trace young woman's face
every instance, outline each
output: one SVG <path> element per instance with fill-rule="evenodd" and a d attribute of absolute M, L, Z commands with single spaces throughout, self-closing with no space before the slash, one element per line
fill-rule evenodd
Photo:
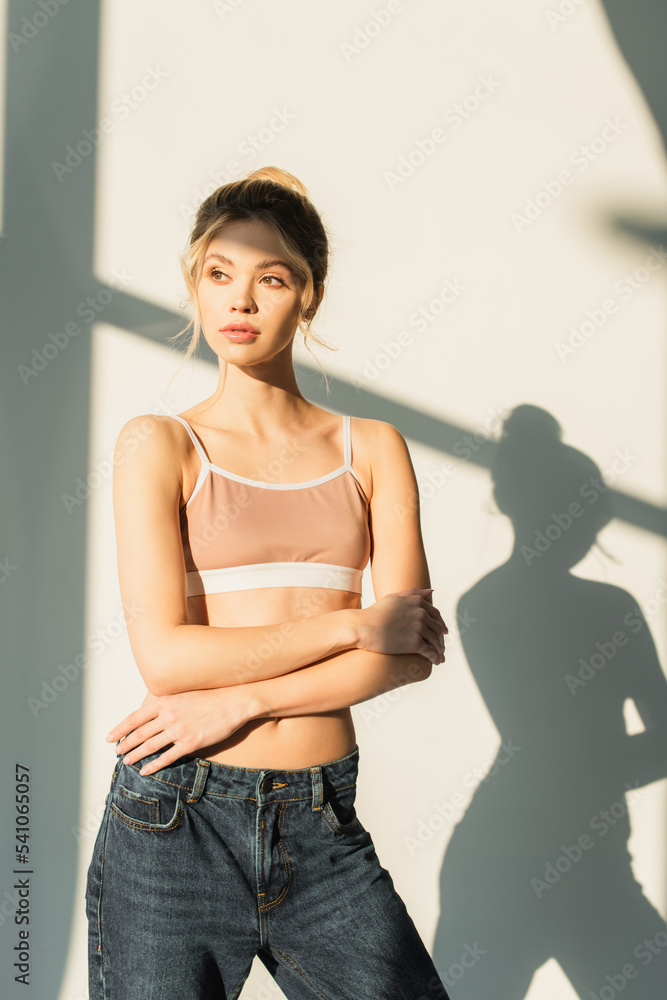
<path fill-rule="evenodd" d="M 224 360 L 240 366 L 268 360 L 290 344 L 297 329 L 299 308 L 303 285 L 290 270 L 270 226 L 258 220 L 231 222 L 221 234 L 211 241 L 204 256 L 204 264 L 197 294 L 204 335 L 212 350 Z M 251 335 L 225 328 L 245 325 L 259 332 Z"/>

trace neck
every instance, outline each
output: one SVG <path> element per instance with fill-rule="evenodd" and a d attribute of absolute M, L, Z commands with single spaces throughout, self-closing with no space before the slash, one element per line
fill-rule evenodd
<path fill-rule="evenodd" d="M 288 429 L 301 421 L 305 413 L 313 407 L 300 391 L 296 378 L 291 357 L 282 359 L 280 355 L 269 362 L 243 367 L 220 361 L 220 377 L 214 393 L 197 413 L 203 423 L 249 434 L 258 438 L 270 438 L 278 428 Z"/>

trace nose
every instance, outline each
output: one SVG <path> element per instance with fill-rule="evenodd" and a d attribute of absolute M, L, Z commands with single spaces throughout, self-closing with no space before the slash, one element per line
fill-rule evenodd
<path fill-rule="evenodd" d="M 239 284 L 230 299 L 230 309 L 243 312 L 253 312 L 257 311 L 257 307 L 251 292 L 250 286 Z"/>

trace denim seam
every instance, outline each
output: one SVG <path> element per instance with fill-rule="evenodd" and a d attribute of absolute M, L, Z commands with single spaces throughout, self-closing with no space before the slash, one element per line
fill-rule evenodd
<path fill-rule="evenodd" d="M 286 809 L 286 804 L 283 804 L 279 812 L 278 824 L 278 828 L 281 838 L 279 841 L 279 846 L 283 855 L 286 877 L 286 881 L 278 897 L 269 903 L 264 903 L 260 904 L 260 910 L 265 911 L 275 906 L 282 901 L 288 890 L 291 878 L 291 867 L 287 853 L 282 840 L 282 830 L 284 817 Z"/>
<path fill-rule="evenodd" d="M 130 794 L 128 790 L 121 785 L 119 785 L 119 791 L 121 795 L 125 795 L 131 802 L 141 801 L 152 808 L 153 812 L 154 818 L 148 821 L 154 824 L 159 824 L 159 800 L 153 797 L 149 798 L 144 797 L 137 794 Z"/>
<path fill-rule="evenodd" d="M 156 773 L 149 775 L 141 775 L 142 778 L 152 778 L 156 780 L 187 791 L 191 795 L 194 786 L 178 784 L 167 779 L 158 777 Z M 206 791 L 205 795 L 220 796 L 226 796 L 256 801 L 256 798 L 252 796 L 237 796 L 230 793 L 223 793 L 211 791 Z M 356 780 L 346 785 L 335 785 L 334 781 L 332 783 L 337 790 L 343 790 L 353 786 L 357 782 Z M 287 801 L 302 801 L 305 799 L 310 799 L 311 795 L 295 798 L 284 800 Z M 133 763 L 125 765 L 133 768 L 139 774 L 140 768 Z M 243 769 L 246 770 L 260 771 L 266 769 Z M 308 768 L 304 768 L 303 771 L 312 770 Z M 230 765 L 218 765 L 221 766 L 226 766 L 230 767 Z M 284 769 L 273 769 L 276 770 L 286 770 Z M 213 764 L 218 762 L 209 762 Z"/>
<path fill-rule="evenodd" d="M 108 812 L 105 818 L 106 826 L 103 836 L 100 855 L 99 882 L 99 891 L 97 895 L 97 914 L 98 944 L 97 951 L 101 953 L 102 936 L 101 919 L 101 905 L 103 881 L 104 856 L 106 845 L 106 839 L 108 828 L 108 821 L 109 817 Z M 102 984 L 104 987 L 104 978 L 102 969 Z"/>
<path fill-rule="evenodd" d="M 229 797 L 241 800 L 245 800 L 255 802 L 257 801 L 255 796 L 249 796 L 235 795 L 231 793 L 223 793 L 211 791 L 206 791 L 206 796 L 225 797 Z"/>
<path fill-rule="evenodd" d="M 164 825 L 152 825 L 135 820 L 123 814 L 119 808 L 113 803 L 111 803 L 111 809 L 116 817 L 127 826 L 131 828 L 157 832 L 169 832 L 176 828 L 180 823 L 184 814 L 183 800 L 179 799 L 176 811 L 169 823 Z"/>
<path fill-rule="evenodd" d="M 313 990 L 321 1000 L 329 1000 L 324 994 L 319 991 L 294 960 L 285 952 L 272 945 L 272 951 L 276 953 L 282 960 L 287 967 L 289 969 L 298 973 Z"/>
<path fill-rule="evenodd" d="M 158 777 L 157 774 L 152 774 L 148 775 L 139 775 L 143 779 L 153 779 L 173 786 L 174 787 L 186 790 L 191 794 L 192 792 L 192 786 L 179 784 L 179 783 L 169 781 L 168 779 Z M 140 768 L 133 763 L 130 763 L 125 765 L 133 768 L 139 774 Z"/>
<path fill-rule="evenodd" d="M 342 834 L 352 830 L 357 821 L 356 813 L 354 819 L 341 826 L 335 818 L 335 826 L 332 820 L 331 815 L 335 816 L 329 802 L 324 804 L 323 813 L 329 824 L 336 834 Z"/>
<path fill-rule="evenodd" d="M 245 984 L 248 977 L 246 975 L 239 985 L 229 996 L 229 1000 L 236 1000 L 240 993 L 242 988 Z"/>
<path fill-rule="evenodd" d="M 98 945 L 97 950 L 100 955 L 100 971 L 103 994 L 106 994 L 104 978 L 103 956 L 101 955 L 102 937 L 101 914 L 101 907 L 103 884 L 104 857 L 106 846 L 106 840 L 108 832 L 110 815 L 110 807 L 109 798 L 112 792 L 110 791 L 105 798 L 105 815 L 103 820 L 105 827 L 102 839 L 100 855 L 99 884 L 99 890 L 97 900 L 97 913 Z M 112 775 L 111 784 L 111 790 L 116 781 L 120 768 L 120 761 L 116 761 Z"/>
<path fill-rule="evenodd" d="M 97 900 L 97 914 L 98 944 L 97 951 L 100 957 L 100 967 L 99 971 L 103 997 L 106 997 L 106 989 L 104 963 L 105 955 L 102 951 L 102 918 L 101 909 L 104 878 L 104 860 L 106 848 L 106 842 L 110 820 L 110 808 L 106 807 L 104 820 L 105 826 L 102 840 L 100 856 L 99 885 L 99 890 Z M 115 768 L 112 777 L 112 787 L 117 777 L 117 771 Z"/>
<path fill-rule="evenodd" d="M 260 865 L 260 873 L 262 890 L 258 890 L 258 896 L 265 896 L 264 866 L 264 829 L 263 814 L 260 814 L 261 830 L 261 842 Z M 264 904 L 260 902 L 258 905 L 260 910 Z"/>
<path fill-rule="evenodd" d="M 232 793 L 216 792 L 207 790 L 205 794 L 207 796 L 224 797 L 232 797 L 238 799 L 243 799 L 255 802 L 256 798 L 252 796 L 245 796 L 235 795 Z M 292 797 L 278 800 L 287 802 L 308 801 L 312 799 L 312 793 L 301 797 Z M 354 786 L 357 782 L 353 782 L 347 785 L 335 786 L 336 791 L 342 791 Z"/>

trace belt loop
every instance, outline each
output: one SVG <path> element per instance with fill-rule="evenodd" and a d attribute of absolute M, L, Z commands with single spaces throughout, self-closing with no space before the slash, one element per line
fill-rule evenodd
<path fill-rule="evenodd" d="M 112 786 L 114 785 L 118 775 L 121 766 L 123 762 L 123 758 L 120 753 L 116 758 L 111 781 Z"/>
<path fill-rule="evenodd" d="M 312 780 L 312 811 L 322 810 L 322 772 L 321 765 L 311 766 L 310 769 Z"/>
<path fill-rule="evenodd" d="M 190 795 L 186 800 L 189 803 L 197 803 L 204 791 L 206 781 L 210 767 L 210 762 L 206 759 L 197 759 L 197 770 L 193 788 Z"/>

